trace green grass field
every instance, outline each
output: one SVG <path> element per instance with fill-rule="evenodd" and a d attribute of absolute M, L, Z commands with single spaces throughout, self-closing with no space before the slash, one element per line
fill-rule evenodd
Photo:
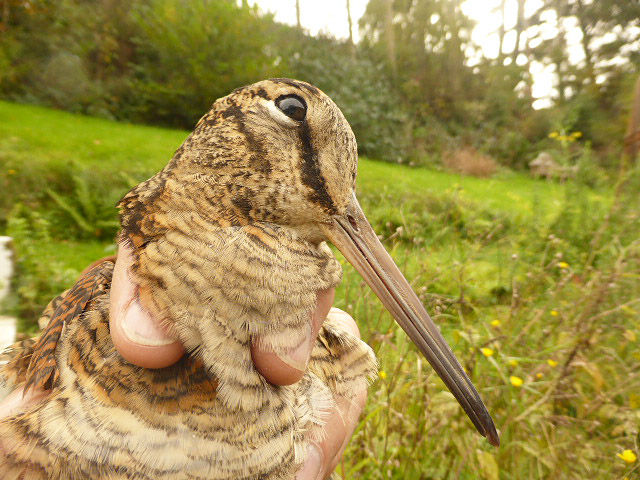
<path fill-rule="evenodd" d="M 352 268 L 345 265 L 344 279 L 336 295 L 336 306 L 350 311 L 381 360 L 380 378 L 370 389 L 369 401 L 361 423 L 338 470 L 345 478 L 388 479 L 610 479 L 639 478 L 638 462 L 626 462 L 616 455 L 629 448 L 639 456 L 640 394 L 640 228 L 637 172 L 632 172 L 613 188 L 595 191 L 581 184 L 538 181 L 520 173 L 502 172 L 494 179 L 481 179 L 361 159 L 357 191 L 369 219 L 427 307 L 479 389 L 501 432 L 502 446 L 495 450 L 478 435 L 450 394 Z M 116 202 L 128 189 L 162 167 L 189 132 L 128 125 L 0 101 L 0 233 L 14 236 L 19 268 L 10 309 L 22 317 L 28 330 L 47 299 L 67 286 L 89 262 L 114 252 Z"/>

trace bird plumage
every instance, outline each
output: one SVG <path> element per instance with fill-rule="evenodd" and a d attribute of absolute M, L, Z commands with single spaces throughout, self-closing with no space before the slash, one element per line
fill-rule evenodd
<path fill-rule="evenodd" d="M 475 388 L 418 299 L 375 235 L 354 195 L 358 153 L 354 136 L 339 108 L 322 92 L 308 83 L 286 79 L 272 79 L 244 87 L 215 102 L 163 170 L 128 193 L 119 204 L 122 229 L 119 240 L 133 253 L 129 263 L 104 262 L 92 268 L 66 293 L 45 310 L 50 322 L 39 340 L 17 344 L 0 373 L 0 381 L 9 389 L 22 387 L 51 389 L 46 399 L 0 421 L 0 478 L 26 478 L 77 479 L 291 479 L 304 461 L 309 443 L 322 438 L 324 421 L 338 397 L 353 398 L 376 373 L 376 360 L 370 348 L 329 317 L 321 328 L 304 378 L 291 386 L 271 386 L 254 367 L 249 346 L 256 342 L 280 355 L 293 350 L 309 338 L 309 321 L 318 292 L 338 285 L 342 269 L 324 240 L 332 241 L 361 274 L 440 375 L 481 434 L 496 446 L 499 442 L 495 426 Z M 128 364 L 115 350 L 109 331 L 109 316 L 117 311 L 110 287 L 124 277 L 135 285 L 135 301 L 186 346 L 188 354 L 173 366 L 156 371 Z"/>
<path fill-rule="evenodd" d="M 245 87 L 216 102 L 160 173 L 133 189 L 121 202 L 122 241 L 132 248 L 135 256 L 128 272 L 137 289 L 139 303 L 184 343 L 189 354 L 172 367 L 152 371 L 131 365 L 115 351 L 109 333 L 110 289 L 113 264 L 107 261 L 93 268 L 59 301 L 40 341 L 16 346 L 1 374 L 6 386 L 48 387 L 52 392 L 44 402 L 0 421 L 1 447 L 6 453 L 0 467 L 1 478 L 17 478 L 21 471 L 29 472 L 28 478 L 272 479 L 291 478 L 305 459 L 308 442 L 321 438 L 323 421 L 338 395 L 349 398 L 362 389 L 375 372 L 376 361 L 369 347 L 329 319 L 323 327 L 314 348 L 307 373 L 300 382 L 290 386 L 272 386 L 255 370 L 248 345 L 255 340 L 282 354 L 304 341 L 317 291 L 337 286 L 342 269 L 324 242 L 325 237 L 318 225 L 346 208 L 354 186 L 357 158 L 355 138 L 340 111 L 327 96 L 309 84 L 278 78 Z M 274 100 L 291 94 L 304 99 L 309 111 L 302 127 L 274 107 Z"/>

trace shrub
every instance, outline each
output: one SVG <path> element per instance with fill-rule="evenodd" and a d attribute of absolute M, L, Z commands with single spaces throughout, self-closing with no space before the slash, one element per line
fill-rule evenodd
<path fill-rule="evenodd" d="M 458 173 L 480 177 L 490 177 L 497 171 L 497 163 L 490 157 L 479 152 L 471 147 L 466 147 L 454 151 L 445 155 L 444 159 L 444 163 L 446 167 Z"/>

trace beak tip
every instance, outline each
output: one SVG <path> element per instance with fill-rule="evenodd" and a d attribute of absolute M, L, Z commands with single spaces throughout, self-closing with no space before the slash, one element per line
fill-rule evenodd
<path fill-rule="evenodd" d="M 494 428 L 486 432 L 486 437 L 488 441 L 491 445 L 495 447 L 499 447 L 500 445 L 500 439 L 495 427 Z"/>

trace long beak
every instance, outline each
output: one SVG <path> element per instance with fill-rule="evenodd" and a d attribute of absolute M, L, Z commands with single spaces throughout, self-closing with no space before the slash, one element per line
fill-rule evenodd
<path fill-rule="evenodd" d="M 361 209 L 354 194 L 344 216 L 333 216 L 333 222 L 321 225 L 325 234 L 362 276 L 370 287 L 424 355 L 463 408 L 481 435 L 485 436 L 492 445 L 499 446 L 499 438 L 492 419 L 475 388 L 411 287 L 380 242 Z"/>

